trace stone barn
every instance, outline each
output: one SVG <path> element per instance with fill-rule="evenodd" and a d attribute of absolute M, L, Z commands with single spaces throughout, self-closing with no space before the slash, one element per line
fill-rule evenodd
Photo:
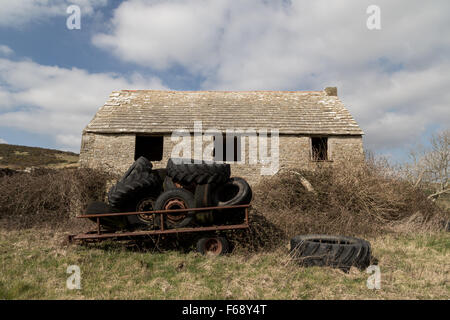
<path fill-rule="evenodd" d="M 155 168 L 165 167 L 167 161 L 180 147 L 180 140 L 188 141 L 189 152 L 183 151 L 180 156 L 197 159 L 205 150 L 216 161 L 226 161 L 231 164 L 232 176 L 242 176 L 254 185 L 263 174 L 274 174 L 278 169 L 295 168 L 314 169 L 318 164 L 331 166 L 344 162 L 360 162 L 364 160 L 362 137 L 363 132 L 338 97 L 336 88 L 332 87 L 321 91 L 181 91 L 129 90 L 114 91 L 83 131 L 80 155 L 80 166 L 105 170 L 121 174 L 140 156 L 146 156 L 152 163 Z M 272 173 L 261 170 L 276 162 Z M 265 149 L 270 160 L 262 161 Z M 267 148 L 262 142 L 267 133 Z M 227 130 L 235 133 L 228 135 Z M 213 131 L 216 135 L 208 135 Z"/>

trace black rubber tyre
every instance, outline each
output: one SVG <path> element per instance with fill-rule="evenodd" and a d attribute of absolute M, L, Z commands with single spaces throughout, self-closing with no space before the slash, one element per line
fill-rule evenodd
<path fill-rule="evenodd" d="M 229 248 L 229 244 L 227 240 L 223 237 L 206 237 L 198 240 L 196 247 L 197 251 L 203 255 L 213 255 L 215 256 L 222 255 L 228 252 Z"/>
<path fill-rule="evenodd" d="M 177 188 L 172 190 L 166 191 L 159 195 L 155 202 L 155 210 L 164 210 L 190 208 L 195 208 L 195 202 L 194 195 L 190 192 L 186 190 L 181 188 Z M 172 214 L 165 214 L 164 217 L 165 225 L 169 228 L 180 228 L 188 226 L 192 222 L 194 218 L 195 214 L 194 212 L 182 212 L 184 213 Z M 158 213 L 155 218 L 155 222 L 159 227 L 161 223 L 161 217 Z"/>
<path fill-rule="evenodd" d="M 119 181 L 116 185 L 112 187 L 108 193 L 108 200 L 110 205 L 117 209 L 122 211 L 127 210 L 135 211 L 137 204 L 141 199 L 152 196 L 157 196 L 161 193 L 162 181 L 157 173 L 145 171 L 139 174 L 131 173 L 126 179 Z"/>
<path fill-rule="evenodd" d="M 129 203 L 130 197 L 135 197 L 140 196 L 135 193 L 143 192 L 143 189 L 155 189 L 157 184 L 161 184 L 161 180 L 159 179 L 159 175 L 152 174 L 152 163 L 146 158 L 141 156 L 134 162 L 119 181 L 108 191 L 108 201 L 110 205 L 120 210 L 134 209 L 136 203 L 132 204 Z"/>
<path fill-rule="evenodd" d="M 252 192 L 251 188 L 247 182 L 242 178 L 236 177 L 232 177 L 230 181 L 218 187 L 214 192 L 213 199 L 213 203 L 217 206 L 228 206 L 246 204 L 250 204 L 252 197 Z"/>
<path fill-rule="evenodd" d="M 208 207 L 213 205 L 212 197 L 215 186 L 214 184 L 200 184 L 196 186 L 194 195 L 195 199 L 196 206 L 197 208 L 202 207 Z M 197 222 L 203 225 L 213 224 L 213 214 L 211 210 L 209 211 L 201 211 L 197 213 L 195 217 Z"/>
<path fill-rule="evenodd" d="M 152 171 L 158 174 L 160 178 L 161 181 L 165 181 L 165 179 L 167 175 L 167 169 L 163 168 L 161 169 L 153 169 Z"/>
<path fill-rule="evenodd" d="M 154 201 L 161 192 L 162 182 L 160 175 L 165 172 L 152 171 L 152 164 L 144 157 L 140 157 L 127 171 L 118 183 L 109 190 L 108 195 L 108 201 L 110 205 L 120 212 L 127 212 L 144 211 L 142 207 L 142 201 L 150 199 Z M 131 227 L 154 227 L 153 217 L 146 215 L 139 216 L 137 215 L 130 215 L 125 217 Z M 149 211 L 153 209 L 147 205 L 145 211 Z"/>
<path fill-rule="evenodd" d="M 193 183 L 199 184 L 214 183 L 223 183 L 229 180 L 231 170 L 229 164 L 222 164 L 202 162 L 198 164 L 192 163 L 190 159 L 169 159 L 167 165 L 167 175 L 172 178 L 173 182 L 177 182 L 182 184 L 189 185 Z"/>
<path fill-rule="evenodd" d="M 342 269 L 346 272 L 352 266 L 363 269 L 370 265 L 371 257 L 371 250 L 370 243 L 365 240 L 351 237 L 324 235 L 299 235 L 291 239 L 291 254 L 302 266 L 329 266 Z"/>
<path fill-rule="evenodd" d="M 166 191 L 172 190 L 178 188 L 169 176 L 166 176 L 163 183 L 163 190 Z"/>
<path fill-rule="evenodd" d="M 213 193 L 213 206 L 227 206 L 249 204 L 252 199 L 252 191 L 250 186 L 243 178 L 233 177 L 225 184 L 218 186 Z M 245 211 L 244 207 L 239 209 L 234 209 L 224 210 L 214 215 L 214 221 L 219 224 L 239 224 L 244 222 L 245 216 Z"/>
<path fill-rule="evenodd" d="M 162 187 L 155 187 L 145 191 L 146 194 L 139 195 L 129 202 L 128 210 L 131 211 L 141 212 L 142 211 L 153 211 L 156 199 L 162 191 Z M 140 215 L 131 215 L 126 217 L 130 225 L 131 226 L 137 228 L 141 227 L 150 228 L 154 228 L 156 225 L 155 219 L 155 215 L 144 214 Z M 160 181 L 154 182 L 160 184 L 166 178 L 167 170 L 165 169 L 156 169 L 152 170 L 152 175 L 157 175 Z"/>
<path fill-rule="evenodd" d="M 130 202 L 130 208 L 125 211 L 134 212 L 151 211 L 155 210 L 154 207 L 157 196 L 156 194 L 152 195 L 150 195 L 142 198 L 138 200 Z M 155 219 L 155 215 L 145 214 L 140 215 L 130 215 L 126 216 L 128 222 L 131 227 L 137 228 L 141 227 L 150 228 L 154 228 L 156 225 Z"/>
<path fill-rule="evenodd" d="M 146 158 L 142 156 L 135 161 L 125 173 L 121 179 L 120 181 L 122 181 L 126 179 L 132 174 L 139 174 L 143 172 L 150 172 L 152 169 L 152 165 L 150 161 Z"/>
<path fill-rule="evenodd" d="M 104 218 L 100 218 L 100 224 L 104 227 L 109 230 L 119 230 L 123 229 L 127 226 L 127 222 L 125 217 L 106 217 Z M 100 214 L 113 213 L 118 212 L 116 209 L 103 202 L 96 201 L 90 203 L 87 208 L 85 212 L 86 215 L 93 214 Z M 98 219 L 94 218 L 88 218 L 96 223 Z"/>

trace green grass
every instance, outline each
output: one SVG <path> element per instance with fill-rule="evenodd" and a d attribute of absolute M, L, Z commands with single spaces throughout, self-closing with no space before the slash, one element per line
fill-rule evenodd
<path fill-rule="evenodd" d="M 234 254 L 214 258 L 202 256 L 194 252 L 184 253 L 176 251 L 157 252 L 132 250 L 122 243 L 106 242 L 90 246 L 71 245 L 64 242 L 64 234 L 51 231 L 46 232 L 28 231 L 0 231 L 0 299 L 7 299 L 446 299 L 450 299 L 449 266 L 450 256 L 449 252 L 450 238 L 448 233 L 392 235 L 371 239 L 375 257 L 379 260 L 382 280 L 382 290 L 369 290 L 366 285 L 368 274 L 352 268 L 348 274 L 332 268 L 301 268 L 288 259 L 287 250 L 279 249 L 274 252 L 247 254 Z M 70 290 L 66 288 L 66 270 L 69 265 L 78 265 L 81 270 L 81 290 Z"/>
<path fill-rule="evenodd" d="M 0 144 L 0 167 L 6 167 L 14 169 L 23 169 L 27 167 L 58 167 L 62 165 L 72 164 L 76 164 L 78 160 L 78 155 L 75 153 L 43 148 L 22 146 L 6 144 Z"/>

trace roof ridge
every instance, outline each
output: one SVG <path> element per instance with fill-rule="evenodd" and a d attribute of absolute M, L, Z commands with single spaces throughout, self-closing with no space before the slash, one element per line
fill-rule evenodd
<path fill-rule="evenodd" d="M 303 93 L 324 93 L 324 91 L 322 90 L 305 91 L 299 90 L 170 90 L 148 89 L 138 89 L 134 90 L 130 89 L 120 89 L 122 90 L 112 91 L 115 92 L 139 92 L 143 91 L 162 92 L 174 92 L 185 93 L 190 92 L 194 93 L 199 92 L 218 92 L 222 93 L 227 92 L 233 93 L 240 92 L 248 93 L 257 92 L 273 92 L 294 93 L 300 92 Z"/>

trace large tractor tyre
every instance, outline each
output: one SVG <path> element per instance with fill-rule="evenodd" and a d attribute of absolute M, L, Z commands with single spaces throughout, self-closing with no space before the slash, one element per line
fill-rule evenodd
<path fill-rule="evenodd" d="M 182 188 L 187 190 L 194 194 L 197 186 L 198 185 L 194 182 L 188 185 L 187 184 L 183 184 L 178 182 L 174 182 L 171 177 L 167 176 L 166 176 L 163 183 L 163 190 L 166 191 L 172 190 L 178 188 Z"/>
<path fill-rule="evenodd" d="M 197 208 L 204 207 L 208 207 L 213 205 L 213 201 L 212 197 L 215 186 L 214 184 L 200 184 L 196 186 L 194 195 L 196 206 Z M 209 211 L 199 211 L 195 217 L 197 222 L 203 225 L 213 224 L 213 213 L 210 209 Z"/>
<path fill-rule="evenodd" d="M 228 252 L 229 248 L 229 246 L 228 242 L 225 238 L 221 237 L 206 237 L 198 240 L 196 247 L 197 248 L 197 252 L 201 253 L 203 255 L 211 255 L 215 256 L 222 255 Z"/>
<path fill-rule="evenodd" d="M 299 235 L 291 239 L 291 255 L 297 262 L 304 266 L 329 266 L 347 271 L 353 266 L 363 269 L 370 265 L 371 257 L 371 250 L 370 243 L 365 240 L 351 237 L 322 235 Z"/>
<path fill-rule="evenodd" d="M 152 171 L 159 175 L 161 181 L 165 181 L 165 179 L 167 175 L 167 169 L 163 168 L 159 168 L 161 169 L 153 169 Z"/>
<path fill-rule="evenodd" d="M 167 175 L 171 177 L 173 181 L 181 184 L 188 185 L 194 183 L 198 184 L 217 183 L 224 183 L 229 180 L 231 170 L 229 164 L 225 164 L 209 163 L 202 161 L 202 163 L 191 163 L 192 161 L 188 159 L 169 159 L 167 165 Z"/>
<path fill-rule="evenodd" d="M 228 206 L 248 204 L 252 201 L 252 190 L 248 183 L 242 178 L 234 177 L 230 179 L 230 181 L 217 187 L 213 193 L 213 206 Z M 214 216 L 214 220 L 219 224 L 239 224 L 244 222 L 245 216 L 245 208 L 234 209 L 224 210 L 218 213 Z"/>
<path fill-rule="evenodd" d="M 141 156 L 134 162 L 119 181 L 123 181 L 127 179 L 130 175 L 138 175 L 144 172 L 151 172 L 152 170 L 152 165 L 150 161 L 146 158 L 142 156 Z"/>
<path fill-rule="evenodd" d="M 166 191 L 160 194 L 156 200 L 154 206 L 156 210 L 165 210 L 184 209 L 195 208 L 195 202 L 194 195 L 190 192 L 186 190 L 181 188 L 177 188 L 172 190 Z M 192 222 L 194 218 L 195 214 L 194 212 L 183 212 L 179 213 L 168 213 L 163 215 L 164 217 L 165 225 L 169 228 L 180 228 L 188 226 Z M 161 214 L 156 214 L 155 221 L 158 226 L 161 226 Z"/>
<path fill-rule="evenodd" d="M 163 190 L 166 191 L 172 190 L 177 188 L 177 187 L 173 181 L 169 176 L 166 176 L 163 183 Z"/>
<path fill-rule="evenodd" d="M 218 187 L 215 191 L 213 200 L 216 206 L 228 206 L 246 204 L 250 204 L 252 197 L 252 190 L 248 183 L 242 178 L 236 177 L 232 177 L 230 181 Z"/>
<path fill-rule="evenodd" d="M 150 161 L 146 158 L 141 156 L 135 161 L 125 173 L 119 181 L 109 190 L 108 195 L 108 201 L 110 205 L 120 210 L 124 209 L 125 202 L 128 196 L 126 195 L 131 189 L 134 194 L 134 190 L 138 189 L 142 189 L 150 185 L 154 184 L 155 177 L 149 177 L 152 176 L 152 165 Z M 150 181 L 145 181 L 148 177 Z"/>
<path fill-rule="evenodd" d="M 127 220 L 122 216 L 115 217 L 108 217 L 100 218 L 100 225 L 109 230 L 119 230 L 123 229 L 127 227 Z M 94 214 L 98 214 L 117 213 L 118 211 L 114 208 L 103 202 L 95 201 L 90 203 L 85 211 L 86 215 Z M 88 218 L 92 221 L 96 223 L 98 218 Z"/>
<path fill-rule="evenodd" d="M 129 175 L 127 179 L 120 181 L 114 186 L 110 190 L 108 193 L 108 200 L 110 205 L 120 210 L 130 210 L 135 211 L 137 202 L 146 197 L 151 196 L 156 196 L 160 193 L 162 184 L 159 175 L 153 172 L 143 172 L 138 175 L 133 174 Z"/>

